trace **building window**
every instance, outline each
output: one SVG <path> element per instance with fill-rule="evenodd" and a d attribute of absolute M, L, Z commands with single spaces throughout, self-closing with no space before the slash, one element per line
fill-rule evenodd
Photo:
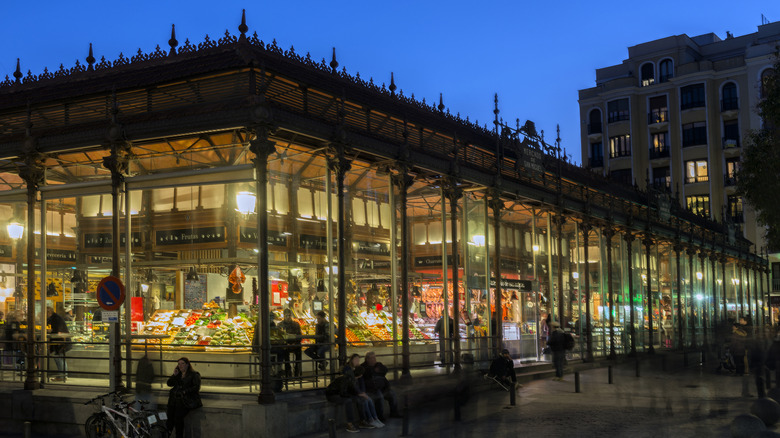
<path fill-rule="evenodd" d="M 774 77 L 774 72 L 772 68 L 766 68 L 761 74 L 760 93 L 760 97 L 762 100 L 765 96 L 765 90 L 768 84 Z"/>
<path fill-rule="evenodd" d="M 631 155 L 631 144 L 629 135 L 623 135 L 621 136 L 610 137 L 610 158 L 625 157 Z"/>
<path fill-rule="evenodd" d="M 599 109 L 595 109 L 590 112 L 589 117 L 588 134 L 598 134 L 602 133 L 602 127 L 601 112 Z"/>
<path fill-rule="evenodd" d="M 669 156 L 669 139 L 668 132 L 659 132 L 651 135 L 650 159 L 661 158 Z"/>
<path fill-rule="evenodd" d="M 740 161 L 738 157 L 736 158 L 732 158 L 726 159 L 725 163 L 724 186 L 735 186 L 737 178 L 737 174 L 740 168 Z"/>
<path fill-rule="evenodd" d="M 728 219 L 733 223 L 739 224 L 744 223 L 743 208 L 743 204 L 741 196 L 729 195 L 727 198 L 727 211 Z"/>
<path fill-rule="evenodd" d="M 698 195 L 696 196 L 686 196 L 686 204 L 688 209 L 695 214 L 705 217 L 710 217 L 710 200 L 708 195 Z"/>
<path fill-rule="evenodd" d="M 672 60 L 667 59 L 660 62 L 659 67 L 659 82 L 663 83 L 668 81 L 670 78 L 674 77 L 673 64 Z"/>
<path fill-rule="evenodd" d="M 629 98 L 624 98 L 608 102 L 608 123 L 628 120 L 630 119 L 629 104 Z"/>
<path fill-rule="evenodd" d="M 622 183 L 628 185 L 632 185 L 632 178 L 631 169 L 621 169 L 619 170 L 615 170 L 611 171 L 609 176 L 611 180 L 617 182 Z"/>
<path fill-rule="evenodd" d="M 645 87 L 654 84 L 654 65 L 651 63 L 645 63 L 641 68 L 640 72 L 641 76 L 641 86 Z"/>
<path fill-rule="evenodd" d="M 723 130 L 723 147 L 726 148 L 735 147 L 739 147 L 740 145 L 739 125 L 737 120 L 732 120 L 728 121 L 724 121 Z"/>
<path fill-rule="evenodd" d="M 704 84 L 693 84 L 695 85 L 686 86 L 681 88 L 681 110 L 684 110 L 692 108 L 703 107 L 705 104 L 705 89 Z"/>
<path fill-rule="evenodd" d="M 667 101 L 666 96 L 658 96 L 649 99 L 649 106 L 650 110 L 648 116 L 648 124 L 652 124 L 666 122 L 668 121 L 668 112 Z"/>
<path fill-rule="evenodd" d="M 686 174 L 685 183 L 695 183 L 708 182 L 708 166 L 706 160 L 692 160 L 686 162 Z"/>
<path fill-rule="evenodd" d="M 670 169 L 667 165 L 664 167 L 652 168 L 653 187 L 659 190 L 668 191 L 671 189 L 671 178 Z"/>
<path fill-rule="evenodd" d="M 737 87 L 733 82 L 729 82 L 724 85 L 722 89 L 721 111 L 737 110 L 739 107 L 738 102 L 737 91 Z"/>
<path fill-rule="evenodd" d="M 603 144 L 600 142 L 596 143 L 590 143 L 590 159 L 589 166 L 590 168 L 603 167 Z"/>
<path fill-rule="evenodd" d="M 706 145 L 707 141 L 706 122 L 696 122 L 694 123 L 686 124 L 682 126 L 683 131 L 682 134 L 682 146 L 684 147 L 700 145 Z"/>

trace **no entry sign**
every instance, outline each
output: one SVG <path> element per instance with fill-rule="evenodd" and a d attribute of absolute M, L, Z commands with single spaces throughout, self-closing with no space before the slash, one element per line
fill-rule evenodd
<path fill-rule="evenodd" d="M 98 303 L 102 309 L 111 311 L 112 310 L 118 310 L 125 300 L 126 295 L 124 286 L 120 279 L 112 276 L 107 276 L 100 281 L 96 291 L 96 295 Z"/>

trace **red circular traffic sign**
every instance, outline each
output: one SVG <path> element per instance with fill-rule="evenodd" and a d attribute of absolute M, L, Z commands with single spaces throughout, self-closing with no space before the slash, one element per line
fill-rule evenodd
<path fill-rule="evenodd" d="M 112 276 L 107 276 L 101 280 L 97 287 L 96 296 L 98 303 L 103 310 L 118 310 L 124 302 L 126 297 L 124 285 L 120 279 Z"/>

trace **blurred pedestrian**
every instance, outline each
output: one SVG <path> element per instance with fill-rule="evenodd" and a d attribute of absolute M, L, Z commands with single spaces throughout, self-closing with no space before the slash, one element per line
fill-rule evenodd
<path fill-rule="evenodd" d="M 563 381 L 563 370 L 566 351 L 566 341 L 564 332 L 560 327 L 560 325 L 556 320 L 549 323 L 552 330 L 549 337 L 547 344 L 553 356 L 553 362 L 555 369 L 556 377 L 552 380 Z"/>

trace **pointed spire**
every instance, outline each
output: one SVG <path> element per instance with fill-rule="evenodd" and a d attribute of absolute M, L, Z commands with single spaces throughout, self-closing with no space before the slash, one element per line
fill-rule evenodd
<path fill-rule="evenodd" d="M 441 92 L 440 95 L 440 96 L 438 108 L 439 111 L 442 112 L 444 111 L 445 107 L 443 103 L 443 96 Z"/>
<path fill-rule="evenodd" d="M 242 14 L 241 23 L 238 28 L 241 34 L 240 39 L 242 40 L 247 39 L 245 35 L 248 30 L 248 27 L 246 23 L 246 18 L 245 9 L 242 9 Z"/>
<path fill-rule="evenodd" d="M 20 68 L 20 60 L 18 57 L 17 59 L 16 69 L 13 75 L 15 78 L 15 83 L 17 84 L 21 83 L 21 79 L 23 75 Z"/>
<path fill-rule="evenodd" d="M 172 24 L 171 38 L 169 39 L 168 43 L 171 49 L 170 48 L 169 56 L 172 56 L 176 54 L 176 47 L 178 46 L 178 42 L 176 38 L 175 31 L 175 24 Z"/>
<path fill-rule="evenodd" d="M 330 67 L 331 67 L 333 73 L 336 73 L 336 71 L 339 65 L 336 58 L 336 49 L 337 48 L 333 47 L 332 52 L 332 59 L 330 63 Z"/>
<path fill-rule="evenodd" d="M 395 94 L 395 89 L 396 91 L 397 87 L 394 82 L 394 75 L 392 71 L 391 74 L 391 79 L 389 87 L 388 87 L 391 93 L 391 94 Z"/>
<path fill-rule="evenodd" d="M 89 47 L 88 55 L 86 59 L 88 66 L 87 71 L 93 71 L 94 69 L 93 64 L 95 63 L 95 59 L 93 55 L 93 51 L 92 42 L 91 44 L 90 42 Z"/>

